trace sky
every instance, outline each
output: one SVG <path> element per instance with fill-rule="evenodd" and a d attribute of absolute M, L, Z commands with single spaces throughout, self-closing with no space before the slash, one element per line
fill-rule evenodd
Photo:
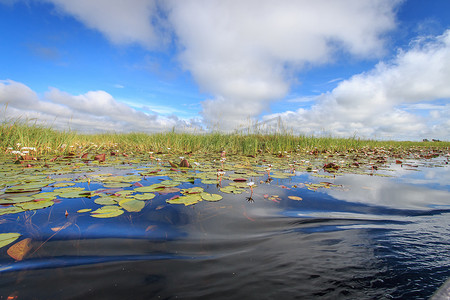
<path fill-rule="evenodd" d="M 232 132 L 248 132 L 255 129 L 261 132 L 285 131 L 295 134 L 313 136 L 353 137 L 386 140 L 450 139 L 450 0 L 440 0 L 163 0 L 0 0 L 0 120 L 26 120 L 61 130 L 74 130 L 85 133 L 112 132 L 161 132 L 170 131 L 199 133 L 215 131 Z"/>

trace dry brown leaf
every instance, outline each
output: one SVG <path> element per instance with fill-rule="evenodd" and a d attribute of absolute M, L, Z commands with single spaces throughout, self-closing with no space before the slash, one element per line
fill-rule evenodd
<path fill-rule="evenodd" d="M 31 238 L 27 238 L 25 239 L 20 241 L 11 246 L 7 251 L 8 255 L 13 258 L 17 261 L 21 261 L 25 256 L 32 248 L 30 244 L 31 244 Z"/>

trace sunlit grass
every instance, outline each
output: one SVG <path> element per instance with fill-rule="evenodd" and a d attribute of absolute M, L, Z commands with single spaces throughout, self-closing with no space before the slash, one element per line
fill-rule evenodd
<path fill-rule="evenodd" d="M 364 148 L 379 148 L 383 147 L 388 150 L 403 150 L 412 148 L 423 149 L 432 148 L 449 149 L 450 142 L 421 142 L 399 141 L 381 141 L 353 138 L 316 137 L 312 136 L 297 135 L 290 133 L 273 134 L 253 133 L 234 133 L 230 134 L 220 133 L 194 134 L 170 132 L 153 134 L 137 133 L 120 134 L 116 133 L 92 134 L 80 134 L 73 131 L 59 131 L 33 123 L 17 120 L 13 121 L 4 121 L 0 126 L 0 148 L 3 153 L 20 150 L 24 147 L 30 148 L 38 154 L 52 153 L 57 154 L 87 152 L 116 151 L 134 153 L 150 152 L 177 153 L 214 153 L 225 151 L 231 154 L 256 155 L 260 153 L 282 153 L 286 152 L 309 153 L 315 151 L 339 152 L 353 150 L 360 150 Z"/>

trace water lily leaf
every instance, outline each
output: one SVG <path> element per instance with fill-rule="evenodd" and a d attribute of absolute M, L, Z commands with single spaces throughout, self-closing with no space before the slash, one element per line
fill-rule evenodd
<path fill-rule="evenodd" d="M 156 192 L 164 189 L 164 186 L 163 186 L 159 184 L 153 184 L 153 185 L 141 187 L 135 188 L 134 191 L 143 193 L 150 192 Z"/>
<path fill-rule="evenodd" d="M 185 195 L 190 194 L 196 194 L 201 193 L 205 190 L 201 187 L 191 187 L 193 188 L 183 189 L 182 188 L 181 193 Z"/>
<path fill-rule="evenodd" d="M 93 201 L 97 204 L 102 205 L 113 205 L 118 203 L 113 199 L 112 199 L 109 197 L 101 197 L 96 199 Z"/>
<path fill-rule="evenodd" d="M 270 175 L 271 178 L 281 179 L 285 179 L 289 178 L 294 175 L 293 174 L 287 173 L 277 172 L 275 172 Z"/>
<path fill-rule="evenodd" d="M 114 196 L 118 195 L 119 196 L 127 196 L 132 194 L 136 192 L 132 190 L 122 190 L 120 191 L 119 191 L 115 193 L 114 192 Z"/>
<path fill-rule="evenodd" d="M 78 213 L 83 213 L 92 211 L 92 209 L 81 209 L 76 212 Z"/>
<path fill-rule="evenodd" d="M 130 187 L 131 185 L 131 183 L 114 182 L 107 182 L 102 185 L 106 188 L 117 188 Z"/>
<path fill-rule="evenodd" d="M 92 217 L 99 218 L 110 218 L 119 216 L 124 213 L 124 211 L 119 209 L 115 209 L 117 210 L 111 210 L 107 212 L 101 213 L 96 213 L 92 212 L 91 215 Z"/>
<path fill-rule="evenodd" d="M 101 207 L 100 208 L 92 212 L 93 213 L 109 213 L 110 211 L 117 210 L 121 210 L 121 207 L 120 207 L 116 205 L 109 205 Z"/>
<path fill-rule="evenodd" d="M 36 194 L 35 194 L 31 196 L 33 199 L 41 199 L 52 200 L 56 198 L 58 194 L 59 193 L 51 192 L 44 192 Z"/>
<path fill-rule="evenodd" d="M 140 181 L 143 178 L 139 175 L 130 175 L 126 176 L 121 176 L 120 180 L 121 182 L 132 183 Z"/>
<path fill-rule="evenodd" d="M 217 194 L 212 194 L 204 192 L 202 192 L 201 195 L 202 199 L 206 201 L 218 201 L 222 199 L 224 198 L 221 195 Z"/>
<path fill-rule="evenodd" d="M 150 200 L 154 198 L 155 196 L 155 194 L 151 193 L 144 193 L 142 194 L 134 195 L 133 197 L 138 200 Z"/>
<path fill-rule="evenodd" d="M 22 208 L 14 206 L 10 207 L 4 208 L 0 208 L 0 216 L 3 215 L 17 213 L 23 212 L 24 210 Z"/>
<path fill-rule="evenodd" d="M 53 192 L 57 193 L 60 197 L 65 198 L 75 198 L 90 197 L 92 192 L 84 190 L 84 188 L 79 188 L 75 187 L 73 188 L 63 188 L 54 190 Z"/>
<path fill-rule="evenodd" d="M 245 182 L 248 180 L 245 178 L 236 178 L 234 179 L 233 180 L 233 181 L 238 182 Z"/>
<path fill-rule="evenodd" d="M 35 200 L 34 199 L 34 198 L 30 196 L 20 196 L 16 197 L 12 197 L 4 199 L 0 199 L 0 204 L 10 204 L 21 203 L 31 201 Z"/>
<path fill-rule="evenodd" d="M 189 162 L 185 159 L 182 159 L 180 162 L 179 166 L 183 168 L 189 168 L 190 166 Z"/>
<path fill-rule="evenodd" d="M 106 155 L 104 152 L 103 154 L 99 154 L 94 157 L 94 160 L 100 162 L 104 162 L 106 159 Z"/>
<path fill-rule="evenodd" d="M 294 200 L 300 201 L 303 200 L 301 197 L 295 196 L 288 196 L 289 199 Z"/>
<path fill-rule="evenodd" d="M 59 194 L 60 197 L 63 198 L 80 198 L 89 197 L 91 196 L 91 192 L 89 191 L 75 191 L 71 192 L 68 192 Z"/>
<path fill-rule="evenodd" d="M 176 175 L 171 175 L 170 177 L 173 181 L 178 182 L 188 182 L 193 183 L 195 182 L 195 178 L 191 175 L 187 174 L 174 174 Z"/>
<path fill-rule="evenodd" d="M 177 186 L 181 184 L 181 182 L 179 182 L 171 180 L 163 180 L 165 181 L 161 181 L 159 184 L 165 187 L 173 187 Z"/>
<path fill-rule="evenodd" d="M 195 204 L 202 200 L 202 197 L 198 194 L 192 194 L 184 196 L 183 196 L 176 198 L 167 200 L 166 202 L 172 204 L 183 204 L 186 206 Z"/>
<path fill-rule="evenodd" d="M 9 199 L 0 199 L 0 205 L 12 205 L 16 203 L 20 203 L 20 201 L 18 202 L 14 202 L 13 200 Z"/>
<path fill-rule="evenodd" d="M 91 211 L 91 216 L 97 218 L 107 218 L 116 217 L 124 213 L 124 211 L 118 206 L 104 206 L 92 212 Z"/>
<path fill-rule="evenodd" d="M 85 189 L 81 187 L 70 187 L 66 188 L 59 188 L 54 190 L 53 193 L 61 194 L 62 193 L 76 191 L 84 191 Z"/>
<path fill-rule="evenodd" d="M 336 176 L 330 175 L 316 174 L 312 174 L 309 176 L 312 176 L 322 178 L 333 178 Z"/>
<path fill-rule="evenodd" d="M 1 248 L 13 242 L 18 239 L 21 235 L 20 233 L 4 233 L 0 234 L 0 248 Z"/>
<path fill-rule="evenodd" d="M 24 184 L 11 187 L 8 188 L 4 191 L 7 193 L 14 193 L 31 192 L 40 191 L 42 188 L 43 187 L 47 186 L 49 184 L 43 184 L 34 182 L 32 183 Z"/>
<path fill-rule="evenodd" d="M 201 181 L 201 183 L 206 184 L 216 184 L 219 182 L 215 179 L 205 179 Z"/>
<path fill-rule="evenodd" d="M 229 185 L 229 186 L 224 187 L 219 190 L 224 193 L 228 193 L 231 194 L 229 193 L 239 194 L 243 192 L 244 192 L 244 190 L 234 186 Z"/>
<path fill-rule="evenodd" d="M 132 199 L 124 199 L 119 202 L 119 205 L 123 208 L 129 212 L 138 212 L 142 210 L 145 206 L 145 202 L 143 201 Z"/>
<path fill-rule="evenodd" d="M 69 177 L 64 178 L 60 177 L 62 178 L 51 178 L 55 181 L 70 181 L 74 179 L 72 178 L 67 178 Z"/>
<path fill-rule="evenodd" d="M 19 261 L 23 260 L 24 256 L 31 250 L 31 241 L 30 237 L 20 241 L 13 245 L 7 250 L 7 254 L 13 258 L 17 261 Z"/>
<path fill-rule="evenodd" d="M 180 188 L 172 187 L 167 187 L 161 190 L 158 190 L 158 193 L 163 195 L 171 193 L 175 193 L 180 192 L 181 189 Z"/>
<path fill-rule="evenodd" d="M 57 187 L 62 187 L 73 186 L 76 184 L 72 182 L 64 182 L 62 183 L 57 183 L 52 186 Z"/>
<path fill-rule="evenodd" d="M 44 208 L 49 207 L 55 204 L 53 201 L 49 200 L 45 200 L 43 201 L 39 201 L 37 202 L 33 201 L 29 202 L 21 203 L 16 204 L 16 206 L 21 208 L 24 210 L 35 210 Z"/>
<path fill-rule="evenodd" d="M 230 181 L 229 186 L 232 186 L 238 188 L 245 188 L 249 187 L 246 182 L 231 182 Z"/>

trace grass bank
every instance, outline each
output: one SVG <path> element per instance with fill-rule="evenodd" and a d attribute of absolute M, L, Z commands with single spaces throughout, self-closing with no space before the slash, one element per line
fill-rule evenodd
<path fill-rule="evenodd" d="M 177 153 L 196 152 L 204 152 L 208 153 L 224 151 L 235 154 L 254 155 L 259 153 L 298 152 L 324 151 L 333 152 L 347 151 L 352 149 L 359 150 L 366 148 L 378 148 L 383 147 L 388 150 L 431 149 L 441 149 L 446 150 L 450 149 L 450 142 L 420 142 L 398 141 L 381 141 L 352 138 L 317 137 L 291 134 L 230 134 L 218 133 L 198 134 L 176 133 L 170 132 L 153 134 L 137 133 L 117 134 L 113 133 L 88 135 L 77 133 L 73 131 L 58 131 L 48 127 L 19 121 L 9 121 L 0 124 L 0 149 L 3 154 L 13 151 L 34 151 L 38 154 L 57 154 L 87 152 L 116 151 L 123 152 L 172 152 Z"/>

